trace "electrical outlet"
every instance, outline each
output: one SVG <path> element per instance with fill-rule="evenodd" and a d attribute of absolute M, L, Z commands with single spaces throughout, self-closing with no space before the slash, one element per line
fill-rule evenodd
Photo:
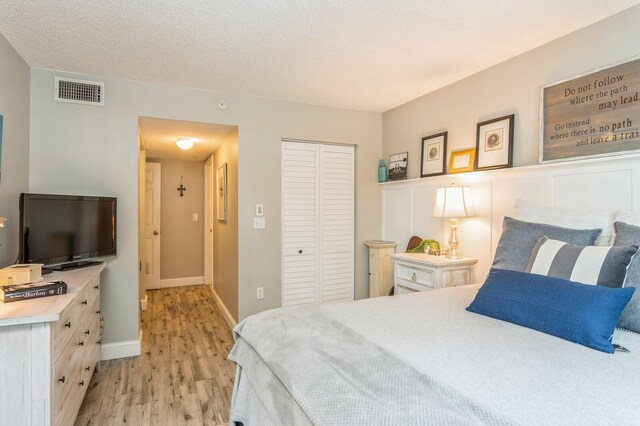
<path fill-rule="evenodd" d="M 265 229 L 266 225 L 266 221 L 265 217 L 261 216 L 263 217 L 254 217 L 254 221 L 253 219 L 254 225 L 254 229 Z"/>
<path fill-rule="evenodd" d="M 264 299 L 264 288 L 262 287 L 258 287 L 257 290 L 257 296 L 256 296 L 258 300 Z"/>

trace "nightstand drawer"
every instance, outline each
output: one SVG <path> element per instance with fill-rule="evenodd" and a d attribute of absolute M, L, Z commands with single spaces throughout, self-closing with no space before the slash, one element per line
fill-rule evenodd
<path fill-rule="evenodd" d="M 396 263 L 396 280 L 432 288 L 434 287 L 434 275 L 433 271 L 401 263 Z"/>
<path fill-rule="evenodd" d="M 400 279 L 396 279 L 395 285 L 398 289 L 402 288 L 402 292 L 399 291 L 399 294 L 405 293 L 414 292 L 428 291 L 433 290 L 433 286 L 426 286 L 418 283 Z"/>

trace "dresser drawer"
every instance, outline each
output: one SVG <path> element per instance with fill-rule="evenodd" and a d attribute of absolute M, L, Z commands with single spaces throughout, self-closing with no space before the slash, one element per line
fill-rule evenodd
<path fill-rule="evenodd" d="M 54 420 L 53 424 L 57 426 L 66 426 L 73 425 L 79 408 L 82 402 L 85 393 L 88 386 L 88 382 L 84 381 L 82 373 L 81 364 L 77 363 L 74 368 L 73 373 L 69 379 L 64 383 L 64 393 L 57 395 L 54 394 L 52 409 L 53 418 Z"/>
<path fill-rule="evenodd" d="M 402 263 L 396 263 L 396 280 L 416 284 L 430 289 L 434 287 L 434 275 L 433 271 L 415 266 Z"/>
<path fill-rule="evenodd" d="M 52 324 L 53 338 L 54 362 L 63 351 L 73 336 L 76 335 L 84 315 L 87 310 L 89 292 L 86 286 L 75 298 L 71 304 L 62 312 L 59 320 Z M 87 304 L 84 304 L 85 300 Z"/>

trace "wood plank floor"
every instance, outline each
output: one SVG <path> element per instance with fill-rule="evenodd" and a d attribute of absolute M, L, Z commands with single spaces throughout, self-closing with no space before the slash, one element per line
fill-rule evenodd
<path fill-rule="evenodd" d="M 148 291 L 148 309 L 143 312 L 141 326 L 143 331 L 142 356 L 101 362 L 100 370 L 94 374 L 77 419 L 75 425 L 188 425 L 226 425 L 235 371 L 234 365 L 226 359 L 233 344 L 231 332 L 213 301 L 209 286 L 200 285 Z"/>

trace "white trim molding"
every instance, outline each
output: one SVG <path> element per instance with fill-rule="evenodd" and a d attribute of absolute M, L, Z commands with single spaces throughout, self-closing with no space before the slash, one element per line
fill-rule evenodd
<path fill-rule="evenodd" d="M 217 305 L 220 310 L 223 317 L 228 326 L 232 329 L 237 325 L 236 321 L 230 313 L 215 290 L 212 285 L 212 292 L 215 304 Z"/>
<path fill-rule="evenodd" d="M 142 330 L 140 330 L 139 339 L 135 340 L 125 341 L 103 344 L 101 346 L 100 360 L 104 361 L 113 359 L 137 356 L 141 355 L 141 350 Z"/>
<path fill-rule="evenodd" d="M 195 277 L 174 278 L 170 279 L 160 279 L 160 287 L 149 287 L 146 289 L 151 289 L 164 288 L 184 286 L 199 285 L 205 284 L 204 276 L 197 276 Z"/>

